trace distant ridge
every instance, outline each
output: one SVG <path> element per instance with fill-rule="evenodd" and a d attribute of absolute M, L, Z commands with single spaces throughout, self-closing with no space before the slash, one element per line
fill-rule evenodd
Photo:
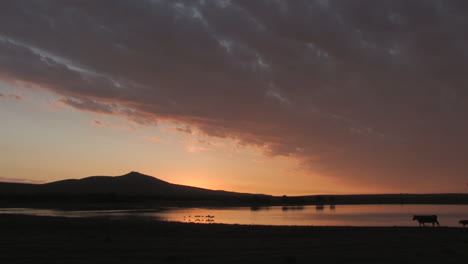
<path fill-rule="evenodd" d="M 172 202 L 175 206 L 188 205 L 196 203 L 202 205 L 212 204 L 219 205 L 248 205 L 254 207 L 276 205 L 310 205 L 369 204 L 468 204 L 468 194 L 459 193 L 435 194 L 377 194 L 343 195 L 274 196 L 259 194 L 250 194 L 206 189 L 169 183 L 151 176 L 132 171 L 124 175 L 118 176 L 93 176 L 80 179 L 70 179 L 42 184 L 35 184 L 0 182 L 0 203 L 7 207 L 19 203 L 23 206 L 32 206 L 36 203 L 66 203 L 70 201 L 77 204 L 85 202 L 125 203 L 130 202 Z"/>
<path fill-rule="evenodd" d="M 48 194 L 74 195 L 104 194 L 125 195 L 134 195 L 174 197 L 219 196 L 248 196 L 253 194 L 240 193 L 223 191 L 217 191 L 195 187 L 173 184 L 156 178 L 151 176 L 132 171 L 124 175 L 118 176 L 93 176 L 80 179 L 68 179 L 42 184 L 0 183 L 0 192 L 3 194 Z"/>

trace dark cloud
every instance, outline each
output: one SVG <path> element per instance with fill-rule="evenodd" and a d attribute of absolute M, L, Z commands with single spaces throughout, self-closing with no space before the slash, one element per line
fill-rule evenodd
<path fill-rule="evenodd" d="M 81 100 L 70 98 L 64 98 L 59 101 L 65 104 L 80 110 L 84 110 L 89 111 L 106 114 L 114 114 L 118 111 L 116 106 L 112 104 L 106 104 L 87 99 L 83 100 Z"/>
<path fill-rule="evenodd" d="M 93 120 L 93 124 L 94 124 L 98 126 L 102 126 L 103 124 L 101 121 L 97 120 Z"/>
<path fill-rule="evenodd" d="M 188 127 L 176 127 L 176 130 L 180 132 L 188 134 L 192 134 L 192 130 Z"/>
<path fill-rule="evenodd" d="M 123 116 L 129 120 L 136 123 L 144 125 L 149 125 L 156 124 L 157 122 L 156 118 L 147 113 L 129 107 L 122 103 L 102 102 L 92 99 L 85 97 L 80 98 L 63 98 L 59 100 L 63 104 L 67 105 L 79 110 L 86 111 L 97 112 L 95 113 Z"/>
<path fill-rule="evenodd" d="M 30 81 L 67 97 L 62 102 L 78 109 L 122 116 L 142 124 L 154 124 L 155 120 L 173 121 L 197 128 L 208 136 L 237 139 L 241 144 L 263 147 L 267 155 L 291 155 L 302 160 L 307 168 L 349 184 L 360 183 L 404 189 L 416 189 L 450 191 L 466 183 L 468 147 L 468 93 L 465 78 L 468 67 L 468 5 L 465 1 L 407 0 L 305 1 L 68 1 L 15 1 L 2 1 L 0 12 L 0 78 Z"/>

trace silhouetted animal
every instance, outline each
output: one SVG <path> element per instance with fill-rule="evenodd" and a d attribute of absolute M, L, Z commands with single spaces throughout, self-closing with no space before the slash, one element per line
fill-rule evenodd
<path fill-rule="evenodd" d="M 468 224 L 468 220 L 461 220 L 458 222 L 463 225 L 464 228 L 466 224 L 467 226 Z"/>
<path fill-rule="evenodd" d="M 425 223 L 432 223 L 433 227 L 436 223 L 439 227 L 440 226 L 438 221 L 437 219 L 437 215 L 414 215 L 413 217 L 413 221 L 416 220 L 418 221 L 420 226 L 425 226 Z"/>

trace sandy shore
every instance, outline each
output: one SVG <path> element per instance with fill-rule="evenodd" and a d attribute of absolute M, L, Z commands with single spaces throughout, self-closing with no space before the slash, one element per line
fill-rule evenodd
<path fill-rule="evenodd" d="M 368 227 L 309 227 L 253 226 L 210 224 L 210 225 L 157 222 L 137 218 L 133 219 L 77 218 L 65 218 L 11 215 L 0 215 L 1 245 L 0 263 L 189 263 L 373 263 L 456 263 L 462 263 L 468 259 L 468 228 Z"/>

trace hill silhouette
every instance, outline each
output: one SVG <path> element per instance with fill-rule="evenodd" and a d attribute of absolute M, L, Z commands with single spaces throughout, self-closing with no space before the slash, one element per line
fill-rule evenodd
<path fill-rule="evenodd" d="M 182 197 L 197 197 L 220 196 L 250 196 L 254 194 L 249 194 L 206 189 L 169 183 L 151 176 L 132 171 L 133 172 L 120 176 L 93 176 L 80 179 L 69 179 L 49 183 L 41 184 L 5 183 L 0 183 L 0 193 L 4 195 L 20 195 L 25 194 L 32 195 L 36 194 L 61 195 L 92 195 L 105 194 L 122 195 L 145 196 Z"/>
<path fill-rule="evenodd" d="M 163 203 L 177 206 L 192 205 L 246 205 L 255 207 L 259 206 L 280 205 L 298 205 L 313 204 L 317 205 L 330 204 L 468 204 L 468 194 L 394 194 L 340 195 L 278 196 L 255 194 L 241 193 L 207 189 L 170 183 L 156 178 L 133 171 L 127 174 L 119 176 L 93 176 L 80 179 L 70 179 L 42 184 L 33 184 L 0 182 L 0 206 L 24 206 L 29 207 L 35 204 L 68 203 L 88 203 L 102 202 L 115 204 L 126 203 Z"/>

